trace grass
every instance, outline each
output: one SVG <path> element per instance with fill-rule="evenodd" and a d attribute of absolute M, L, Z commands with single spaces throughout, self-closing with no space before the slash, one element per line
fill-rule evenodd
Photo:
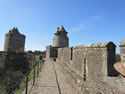
<path fill-rule="evenodd" d="M 14 94 L 21 94 L 25 88 L 26 86 L 26 76 L 25 78 L 21 83 L 19 87 L 15 90 Z M 38 63 L 35 68 L 35 78 L 37 76 L 38 64 L 40 67 L 40 63 L 44 64 L 43 63 L 39 58 L 39 56 L 36 56 L 36 60 Z M 34 75 L 34 69 L 32 69 L 28 77 L 30 79 L 28 80 L 30 83 L 31 79 L 33 79 Z"/>

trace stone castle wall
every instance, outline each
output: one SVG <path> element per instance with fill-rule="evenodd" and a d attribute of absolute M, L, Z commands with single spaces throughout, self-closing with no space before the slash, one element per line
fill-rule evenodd
<path fill-rule="evenodd" d="M 100 78 L 103 78 L 104 74 L 106 76 L 117 76 L 117 73 L 113 67 L 113 65 L 115 62 L 115 47 L 116 47 L 112 42 L 108 42 L 106 43 L 102 43 L 89 45 L 85 46 L 86 45 L 74 47 L 68 48 L 70 47 L 63 48 L 59 48 L 58 51 L 58 59 L 64 62 L 65 63 L 79 75 L 82 77 L 83 77 L 84 73 L 85 70 L 88 77 L 89 78 L 90 78 L 92 77 L 88 75 L 93 75 L 93 77 L 92 78 L 97 75 L 99 76 L 100 74 Z M 84 69 L 85 67 L 86 69 L 86 70 Z"/>
<path fill-rule="evenodd" d="M 55 35 L 53 39 L 53 46 L 56 47 L 68 47 L 69 46 L 68 43 L 69 45 L 68 41 L 68 37 L 63 36 Z"/>
<path fill-rule="evenodd" d="M 46 49 L 46 58 L 56 58 L 57 56 L 57 48 L 56 47 L 52 47 L 51 45 L 49 46 L 47 46 Z"/>
<path fill-rule="evenodd" d="M 113 78 L 112 81 L 115 82 L 116 82 L 116 77 L 119 73 L 114 70 L 113 66 L 115 62 L 115 49 L 116 47 L 114 43 L 112 42 L 106 42 L 104 43 L 97 43 L 89 45 L 85 45 L 74 47 L 70 47 L 60 48 L 58 49 L 58 53 L 57 62 L 62 66 L 63 70 L 67 76 L 69 78 L 66 80 L 70 79 L 73 84 L 74 85 L 81 89 L 86 89 L 86 92 L 90 92 L 93 91 L 100 94 L 124 94 L 125 92 L 123 93 L 119 90 L 121 90 L 121 88 L 117 86 L 124 86 L 122 85 L 116 85 L 114 88 L 111 84 L 112 82 L 110 81 L 109 83 L 109 79 Z M 88 94 L 90 93 L 86 93 L 84 94 Z"/>
<path fill-rule="evenodd" d="M 125 40 L 123 40 L 121 41 L 119 47 L 120 45 L 120 50 L 121 62 L 125 62 Z"/>

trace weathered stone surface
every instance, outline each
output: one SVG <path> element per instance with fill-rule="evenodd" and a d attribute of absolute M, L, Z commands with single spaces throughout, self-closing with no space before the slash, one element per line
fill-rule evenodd
<path fill-rule="evenodd" d="M 72 47 L 64 46 L 67 40 L 66 37 L 68 36 L 62 37 L 61 36 L 67 34 L 66 30 L 63 28 L 65 27 L 60 27 L 62 28 L 57 28 L 57 33 L 55 33 L 55 35 L 53 39 L 53 45 L 54 47 L 50 46 L 52 47 L 47 48 L 48 55 L 47 56 L 51 58 L 50 55 L 51 54 L 55 54 L 54 50 L 52 49 L 55 47 L 57 47 L 56 55 L 54 58 L 57 56 L 57 63 L 60 63 L 61 67 L 62 65 L 62 70 L 67 77 L 67 80 L 71 81 L 73 85 L 79 89 L 81 89 L 82 93 L 87 94 L 124 94 L 125 92 L 121 92 L 118 90 L 123 90 L 123 88 L 119 88 L 119 86 L 123 86 L 120 83 L 114 87 L 113 86 L 112 81 L 107 79 L 108 77 L 114 81 L 115 82 L 113 77 L 117 77 L 119 73 L 115 70 L 113 66 L 116 61 L 115 58 L 116 45 L 111 41 L 109 42 L 99 43 L 95 43 L 87 45 L 82 45 L 74 47 Z M 123 40 L 120 44 L 120 49 L 121 57 L 122 61 L 125 61 L 125 40 Z M 64 33 L 65 31 L 65 34 Z M 62 35 L 61 34 L 62 32 Z"/>
<path fill-rule="evenodd" d="M 78 46 L 72 48 L 80 48 L 78 49 L 83 48 L 101 48 L 105 47 L 112 46 L 111 49 L 114 45 L 115 48 L 116 46 L 113 42 L 109 41 L 111 42 L 98 43 L 95 43 L 91 44 Z"/>
<path fill-rule="evenodd" d="M 106 78 L 108 77 L 117 76 L 118 74 L 113 67 L 113 66 L 115 62 L 115 47 L 116 47 L 114 43 L 112 42 L 106 42 L 104 43 L 97 43 L 89 45 L 85 45 L 74 47 L 68 48 L 70 47 L 60 48 L 58 50 L 58 55 L 57 62 L 61 64 L 65 73 L 65 76 L 66 74 L 68 78 L 67 79 L 71 80 L 73 84 L 74 85 L 82 89 L 85 94 L 95 93 L 96 94 L 118 94 L 116 93 L 123 94 L 119 91 L 117 91 L 118 85 L 116 87 L 112 87 L 108 82 L 107 84 Z"/>
<path fill-rule="evenodd" d="M 123 90 L 123 87 L 117 87 L 120 85 L 116 85 L 119 83 L 115 84 L 117 83 L 113 83 L 113 85 L 109 85 L 112 83 L 108 81 L 105 81 L 107 82 L 101 80 L 100 81 L 98 77 L 96 78 L 94 78 L 90 80 L 84 81 L 82 77 L 81 77 L 68 66 L 63 62 L 58 59 L 57 58 L 57 63 L 60 64 L 60 71 L 61 69 L 64 74 L 65 75 L 66 75 L 68 81 L 75 87 L 80 91 L 81 91 L 81 94 L 125 94 L 124 91 L 119 91 L 121 90 L 117 88 L 122 88 Z M 114 80 L 111 78 L 109 78 L 113 80 L 109 80 L 112 81 Z M 116 86 L 113 86 L 114 85 Z"/>
<path fill-rule="evenodd" d="M 14 27 L 13 29 L 9 31 L 10 32 L 6 34 L 5 37 L 4 50 L 4 51 L 8 51 L 17 52 L 15 51 L 23 52 L 25 47 L 25 36 L 24 35 L 19 33 L 18 29 Z"/>
<path fill-rule="evenodd" d="M 120 43 L 119 48 L 120 46 L 120 52 L 121 62 L 125 62 L 125 40 L 122 40 Z"/>
<path fill-rule="evenodd" d="M 125 46 L 125 40 L 123 40 L 121 41 L 119 46 Z"/>
<path fill-rule="evenodd" d="M 80 46 L 68 48 L 68 47 L 63 48 L 59 48 L 58 51 L 58 59 L 62 60 L 62 62 L 64 62 L 68 65 L 77 73 L 82 77 L 84 72 L 84 64 L 86 61 L 86 66 L 85 66 L 87 70 L 86 69 L 87 75 L 85 76 L 94 75 L 100 75 L 100 78 L 103 78 L 103 76 L 116 76 L 118 74 L 113 67 L 113 65 L 115 62 L 115 47 L 117 47 L 113 44 L 115 43 L 109 42 L 107 42 L 103 43 L 98 43 L 87 46 Z"/>
<path fill-rule="evenodd" d="M 56 58 L 57 56 L 57 48 L 56 47 L 52 47 L 51 45 L 49 46 L 47 46 L 46 49 L 46 58 Z"/>

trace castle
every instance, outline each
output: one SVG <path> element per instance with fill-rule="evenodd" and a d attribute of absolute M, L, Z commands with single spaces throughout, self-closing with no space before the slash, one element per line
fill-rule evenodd
<path fill-rule="evenodd" d="M 8 32 L 5 36 L 5 38 L 4 51 L 6 51 L 9 52 L 7 51 L 14 52 L 19 51 L 20 52 L 24 52 L 25 40 L 25 36 L 24 35 L 19 33 L 18 29 L 14 27 L 12 30 L 9 30 L 9 34 Z"/>
<path fill-rule="evenodd" d="M 5 61 L 7 60 L 6 56 L 10 54 L 13 56 L 15 56 L 13 55 L 19 52 L 21 52 L 23 54 L 25 46 L 25 37 L 26 39 L 25 35 L 19 33 L 18 29 L 14 27 L 13 29 L 9 30 L 9 32 L 5 34 L 4 50 L 5 51 L 0 51 L 0 71 L 4 69 L 5 67 Z"/>
<path fill-rule="evenodd" d="M 57 49 L 60 48 L 68 47 L 69 45 L 69 38 L 67 37 L 68 31 L 67 33 L 63 26 L 62 25 L 59 29 L 59 27 L 57 28 L 57 32 L 56 32 L 54 37 L 53 40 L 53 47 L 50 45 L 45 48 L 47 48 L 46 51 L 46 58 L 55 57 L 57 57 Z"/>
<path fill-rule="evenodd" d="M 112 41 L 100 43 L 93 43 L 93 44 L 77 46 L 73 47 L 69 47 L 69 39 L 67 35 L 68 33 L 62 25 L 60 28 L 58 26 L 57 31 L 54 35 L 53 42 L 53 46 L 51 45 L 47 46 L 46 49 L 46 59 L 56 59 L 56 61 L 61 67 L 68 80 L 72 83 L 72 85 L 82 91 L 85 91 L 85 94 L 90 94 L 89 92 L 93 91 L 97 93 L 98 94 L 125 94 L 125 86 L 122 82 L 118 76 L 119 74 L 114 68 L 113 66 L 116 62 L 115 58 L 116 52 L 116 46 Z M 19 33 L 18 29 L 16 28 L 14 28 L 8 32 L 5 36 L 5 40 L 4 51 L 7 52 L 24 52 L 25 44 L 25 36 Z M 125 60 L 125 40 L 122 40 L 120 43 L 119 48 L 120 46 L 120 51 L 121 61 L 124 62 Z M 0 68 L 4 67 L 4 62 L 0 64 Z M 2 62 L 2 55 L 3 53 L 1 51 L 0 56 L 1 54 L 0 62 Z"/>
<path fill-rule="evenodd" d="M 116 63 L 115 59 L 116 51 L 116 45 L 112 42 L 111 41 L 102 43 L 95 43 L 87 45 L 83 45 L 74 47 L 68 47 L 69 45 L 69 40 L 67 36 L 68 33 L 66 31 L 62 25 L 61 28 L 57 28 L 57 31 L 53 39 L 53 46 L 50 46 L 52 45 L 46 47 L 46 58 L 55 58 L 57 63 L 58 62 L 61 65 L 66 75 L 68 80 L 70 79 L 71 83 L 73 83 L 73 85 L 79 89 L 88 89 L 87 92 L 91 91 L 91 90 L 100 92 L 100 94 L 122 94 L 121 91 L 125 93 L 124 88 L 125 90 L 125 84 L 124 86 L 118 77 L 116 77 L 120 74 L 113 68 L 114 63 Z M 120 51 L 121 61 L 125 61 L 125 40 L 122 40 L 120 44 Z"/>

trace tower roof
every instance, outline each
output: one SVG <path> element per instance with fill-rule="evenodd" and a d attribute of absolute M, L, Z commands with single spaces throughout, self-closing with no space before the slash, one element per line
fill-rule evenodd
<path fill-rule="evenodd" d="M 18 29 L 14 27 L 14 28 L 10 30 L 10 33 L 18 33 L 19 35 L 19 33 Z"/>
<path fill-rule="evenodd" d="M 59 28 L 58 29 L 59 33 L 61 31 L 66 32 L 66 31 L 63 26 L 63 25 Z"/>

